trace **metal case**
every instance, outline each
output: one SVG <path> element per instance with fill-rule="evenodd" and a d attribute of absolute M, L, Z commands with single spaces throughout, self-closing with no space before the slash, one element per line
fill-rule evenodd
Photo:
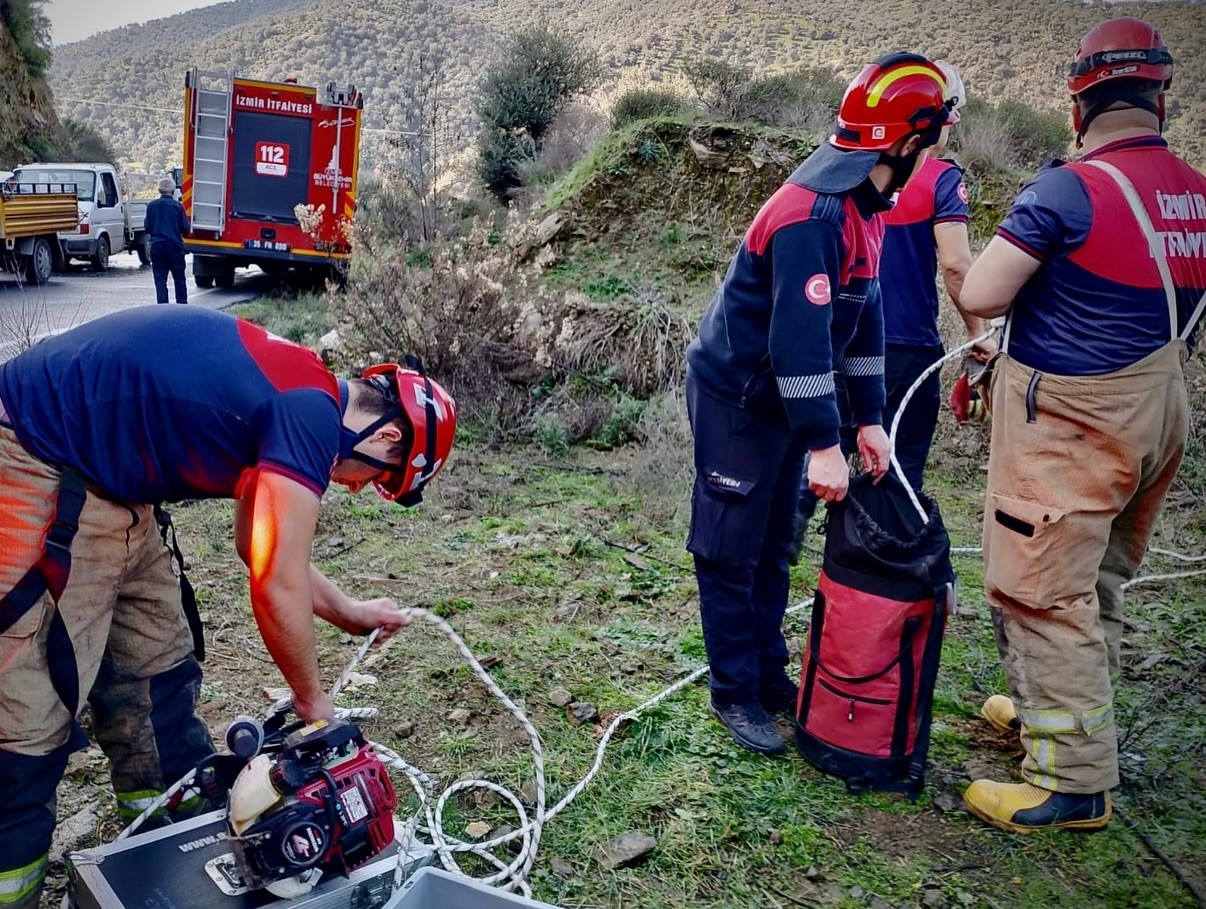
<path fill-rule="evenodd" d="M 552 904 L 536 901 L 482 884 L 473 879 L 432 867 L 425 867 L 416 872 L 404 882 L 382 909 L 560 909 Z"/>
<path fill-rule="evenodd" d="M 240 887 L 220 886 L 213 878 L 214 868 L 223 866 L 222 857 L 227 855 L 225 811 L 218 811 L 92 849 L 73 852 L 65 858 L 69 877 L 68 904 L 81 909 L 255 909 L 276 905 L 299 909 L 380 909 L 392 894 L 399 865 L 402 880 L 432 861 L 431 849 L 414 845 L 404 853 L 396 843 L 371 862 L 355 870 L 349 877 L 331 877 L 321 880 L 309 894 L 292 900 L 280 899 L 265 891 L 239 892 Z"/>

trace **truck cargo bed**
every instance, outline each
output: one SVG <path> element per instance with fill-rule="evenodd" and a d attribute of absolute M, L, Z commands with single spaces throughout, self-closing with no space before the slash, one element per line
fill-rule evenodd
<path fill-rule="evenodd" d="M 7 240 L 76 230 L 79 220 L 75 186 L 67 185 L 23 183 L 9 183 L 0 188 L 0 239 Z"/>

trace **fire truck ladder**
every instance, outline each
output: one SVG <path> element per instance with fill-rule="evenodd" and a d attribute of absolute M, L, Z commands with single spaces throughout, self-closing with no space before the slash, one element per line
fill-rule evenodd
<path fill-rule="evenodd" d="M 193 70 L 192 83 L 195 89 L 195 104 L 193 112 L 194 142 L 192 168 L 193 180 L 192 213 L 192 228 L 221 231 L 225 228 L 227 185 L 227 157 L 232 95 L 232 76 L 227 73 Z"/>

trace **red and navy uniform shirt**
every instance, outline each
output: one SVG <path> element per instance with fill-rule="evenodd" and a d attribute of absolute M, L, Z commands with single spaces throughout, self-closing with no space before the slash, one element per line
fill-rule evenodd
<path fill-rule="evenodd" d="M 1032 369 L 1065 375 L 1102 375 L 1130 366 L 1168 343 L 1173 334 L 1180 334 L 1206 288 L 1206 177 L 1171 153 L 1161 137 L 1144 137 L 1113 142 L 1072 163 L 1054 165 L 1040 172 L 1019 194 L 997 234 L 1043 264 L 1019 292 L 1008 315 L 1004 342 L 1010 355 Z M 1099 159 L 1118 167 L 1133 183 L 1163 247 L 1177 292 L 1178 324 L 1171 333 L 1165 290 L 1146 239 L 1119 187 L 1107 173 L 1082 162 Z"/>
<path fill-rule="evenodd" d="M 938 328 L 939 302 L 936 279 L 938 263 L 934 227 L 943 223 L 968 223 L 968 198 L 961 168 L 956 163 L 927 157 L 899 195 L 892 210 L 885 215 L 885 231 L 879 277 L 883 306 L 885 340 L 887 344 L 934 347 L 942 344 Z"/>
<path fill-rule="evenodd" d="M 719 290 L 703 316 L 698 334 L 687 351 L 688 364 L 701 389 L 714 397 L 778 419 L 785 418 L 813 451 L 838 445 L 840 423 L 833 372 L 843 372 L 854 425 L 881 424 L 884 401 L 882 312 L 877 277 L 883 233 L 882 212 L 890 205 L 868 180 L 844 193 L 818 193 L 797 182 L 800 169 L 762 207 L 748 229 Z"/>
<path fill-rule="evenodd" d="M 328 484 L 338 450 L 341 410 L 338 382 L 316 354 L 230 315 L 197 307 L 144 306 L 110 315 L 46 340 L 0 366 L 0 400 L 19 440 L 28 451 L 50 464 L 75 468 L 108 496 L 124 502 L 143 503 L 236 495 L 241 479 L 252 469 L 283 474 L 321 496 Z"/>

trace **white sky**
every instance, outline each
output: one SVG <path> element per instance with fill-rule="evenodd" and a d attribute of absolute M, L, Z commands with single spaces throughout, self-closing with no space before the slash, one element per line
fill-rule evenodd
<path fill-rule="evenodd" d="M 101 31 L 169 16 L 192 9 L 213 4 L 219 0 L 46 0 L 43 10 L 51 22 L 53 43 L 57 45 L 77 41 Z"/>

